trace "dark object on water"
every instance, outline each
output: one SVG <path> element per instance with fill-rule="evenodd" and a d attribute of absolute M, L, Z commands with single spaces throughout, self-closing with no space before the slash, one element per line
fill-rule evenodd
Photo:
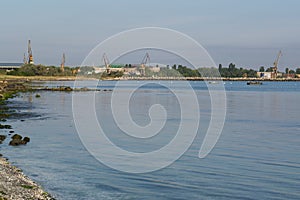
<path fill-rule="evenodd" d="M 22 136 L 18 134 L 14 134 L 11 138 L 14 140 L 18 140 L 17 139 L 21 140 L 22 138 Z"/>
<path fill-rule="evenodd" d="M 0 135 L 0 141 L 4 141 L 6 139 L 6 135 Z"/>
<path fill-rule="evenodd" d="M 217 81 L 209 81 L 209 84 L 219 84 L 219 82 Z"/>
<path fill-rule="evenodd" d="M 29 141 L 30 143 L 30 138 L 28 137 L 24 137 L 23 141 L 22 138 L 22 136 L 18 134 L 16 134 L 12 136 L 12 140 L 10 141 L 9 145 L 13 146 L 26 145 Z"/>
<path fill-rule="evenodd" d="M 247 82 L 247 85 L 262 85 L 264 83 L 257 81 L 251 81 Z"/>
<path fill-rule="evenodd" d="M 14 133 L 14 131 L 12 130 L 10 131 L 8 132 L 10 133 Z"/>
<path fill-rule="evenodd" d="M 0 124 L 0 129 L 12 129 L 11 125 L 4 125 Z"/>
<path fill-rule="evenodd" d="M 27 142 L 26 143 L 30 142 L 30 138 L 28 137 L 24 137 L 23 141 Z"/>

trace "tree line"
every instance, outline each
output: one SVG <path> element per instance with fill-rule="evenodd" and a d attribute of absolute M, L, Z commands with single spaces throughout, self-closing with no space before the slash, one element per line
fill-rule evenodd
<path fill-rule="evenodd" d="M 220 64 L 218 68 L 210 67 L 204 67 L 196 69 L 192 69 L 185 66 L 179 65 L 174 65 L 170 68 L 167 67 L 167 69 L 175 70 L 177 72 L 182 76 L 187 77 L 228 77 L 232 78 L 239 77 L 256 77 L 258 72 L 252 69 L 236 68 L 235 64 L 231 63 L 230 63 L 228 68 L 224 67 Z"/>
<path fill-rule="evenodd" d="M 288 74 L 300 74 L 300 68 L 298 68 L 295 70 L 289 68 L 285 68 L 285 73 Z M 273 70 L 271 67 L 266 69 L 264 68 L 266 67 L 262 66 L 259 68 L 259 72 L 272 72 Z"/>
<path fill-rule="evenodd" d="M 223 67 L 220 63 L 218 68 L 208 67 L 202 67 L 197 69 L 193 69 L 183 65 L 177 65 L 175 64 L 171 66 L 161 67 L 159 72 L 155 72 L 149 68 L 151 67 L 146 67 L 145 72 L 145 76 L 152 77 L 152 76 L 163 77 L 221 77 L 231 78 L 244 77 L 257 77 L 257 71 L 252 69 L 247 69 L 240 67 L 238 68 L 234 63 L 230 63 L 228 67 Z M 96 76 L 102 77 L 104 76 L 108 78 L 111 77 L 120 77 L 124 75 L 121 71 L 113 72 L 109 73 L 95 74 L 95 69 L 92 67 L 78 67 L 74 68 L 70 67 L 64 67 L 64 71 L 59 67 L 52 66 L 36 65 L 30 64 L 26 64 L 20 68 L 6 73 L 9 75 L 26 76 L 74 76 L 78 74 Z M 300 74 L 300 68 L 293 70 L 286 67 L 285 72 L 287 74 Z M 265 67 L 261 66 L 258 71 L 261 72 L 272 72 L 273 68 L 269 68 L 265 69 Z M 127 65 L 128 68 L 131 65 Z M 122 67 L 126 67 L 125 65 Z M 137 70 L 139 69 L 137 66 Z"/>

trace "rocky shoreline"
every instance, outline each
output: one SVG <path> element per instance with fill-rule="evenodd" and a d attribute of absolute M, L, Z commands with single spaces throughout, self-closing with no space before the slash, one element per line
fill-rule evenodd
<path fill-rule="evenodd" d="M 22 200 L 26 199 L 43 200 L 54 200 L 54 198 L 49 194 L 43 190 L 41 186 L 36 183 L 22 173 L 22 170 L 10 164 L 6 158 L 2 157 L 1 151 L 0 154 L 0 200 Z M 11 129 L 11 125 L 2 125 L 2 123 L 6 121 L 6 118 L 10 115 L 5 112 L 7 111 L 5 105 L 7 99 L 12 97 L 18 92 L 24 92 L 30 90 L 30 88 L 27 84 L 28 80 L 16 80 L 11 79 L 7 80 L 0 80 L 0 102 L 1 106 L 0 123 L 2 129 Z M 1 138 L 0 139 L 0 151 L 2 141 L 11 137 L 12 141 L 10 143 L 11 146 L 20 145 L 24 145 L 31 140 L 28 137 L 22 138 L 22 136 L 15 134 L 12 138 L 10 134 L 6 135 L 2 135 L 0 131 Z M 10 133 L 14 133 L 11 130 Z"/>
<path fill-rule="evenodd" d="M 21 200 L 28 199 L 51 200 L 55 199 L 53 198 L 46 192 L 36 183 L 23 174 L 21 170 L 16 167 L 11 165 L 7 160 L 8 159 L 0 157 L 0 200 Z"/>

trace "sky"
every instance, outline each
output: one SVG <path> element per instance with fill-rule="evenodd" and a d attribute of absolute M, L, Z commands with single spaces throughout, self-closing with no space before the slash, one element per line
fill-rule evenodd
<path fill-rule="evenodd" d="M 31 0 L 12 0 L 1 2 L 0 11 L 0 62 L 23 62 L 23 55 L 27 50 L 27 40 L 31 40 L 35 63 L 50 65 L 60 65 L 62 53 L 66 53 L 66 65 L 73 66 L 79 66 L 91 50 L 97 45 L 109 37 L 122 31 L 142 27 L 160 27 L 172 29 L 186 34 L 194 39 L 206 48 L 209 53 L 217 64 L 221 63 L 226 67 L 231 61 L 240 67 L 250 67 L 256 69 L 263 65 L 268 67 L 272 66 L 278 52 L 282 49 L 283 55 L 280 61 L 279 68 L 283 71 L 286 67 L 295 68 L 300 67 L 300 0 L 254 0 L 250 1 L 234 0 L 153 0 L 149 1 L 139 0 L 53 0 L 49 1 Z"/>

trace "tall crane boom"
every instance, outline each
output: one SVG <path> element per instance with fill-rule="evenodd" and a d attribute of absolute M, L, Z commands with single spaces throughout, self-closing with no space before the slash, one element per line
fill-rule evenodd
<path fill-rule="evenodd" d="M 147 63 L 150 64 L 150 56 L 148 52 L 147 52 L 143 58 L 142 62 L 141 63 L 141 73 L 144 77 L 145 73 L 145 68 Z"/>
<path fill-rule="evenodd" d="M 282 55 L 282 51 L 280 50 L 275 61 L 273 65 L 273 71 L 275 75 L 275 78 L 277 78 L 278 68 L 279 60 Z"/>
<path fill-rule="evenodd" d="M 61 71 L 64 72 L 65 61 L 66 57 L 65 59 L 65 53 L 63 53 L 61 65 Z"/>
<path fill-rule="evenodd" d="M 23 62 L 25 64 L 27 64 L 26 53 L 24 53 Z"/>
<path fill-rule="evenodd" d="M 30 64 L 34 64 L 32 51 L 31 46 L 31 42 L 32 41 L 28 40 L 28 63 Z"/>
<path fill-rule="evenodd" d="M 102 58 L 105 65 L 107 74 L 111 73 L 110 72 L 110 64 L 108 58 L 105 53 L 104 53 Z"/>

